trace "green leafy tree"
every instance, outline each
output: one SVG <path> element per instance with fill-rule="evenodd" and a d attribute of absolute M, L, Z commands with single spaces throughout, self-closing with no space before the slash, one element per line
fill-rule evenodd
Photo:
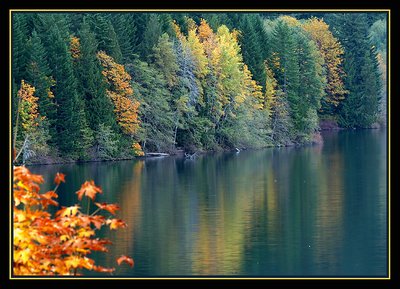
<path fill-rule="evenodd" d="M 139 113 L 141 121 L 141 127 L 143 131 L 142 139 L 143 149 L 149 151 L 172 151 L 174 148 L 174 128 L 173 113 L 170 107 L 171 98 L 172 96 L 167 84 L 167 79 L 164 75 L 162 70 L 157 69 L 157 67 L 138 60 L 137 60 L 127 67 L 127 71 L 132 75 L 133 87 L 136 93 L 138 99 L 141 104 Z M 159 58 L 158 53 L 162 50 L 157 48 L 161 48 L 165 44 L 160 40 L 159 45 L 161 46 L 154 49 L 156 59 Z"/>
<path fill-rule="evenodd" d="M 318 130 L 318 120 L 317 111 L 321 108 L 320 100 L 324 93 L 324 87 L 326 80 L 323 74 L 322 66 L 323 60 L 315 44 L 316 43 L 301 32 L 297 34 L 297 49 L 299 64 L 299 80 L 301 84 L 298 86 L 297 97 L 292 99 L 291 104 L 292 117 L 294 128 L 296 131 L 298 141 L 302 142 L 311 140 L 311 136 Z"/>
<path fill-rule="evenodd" d="M 118 157 L 119 139 L 117 133 L 113 130 L 111 126 L 106 125 L 102 123 L 100 123 L 97 128 L 95 137 L 96 143 L 96 154 L 102 159 L 114 159 L 117 155 Z"/>
<path fill-rule="evenodd" d="M 166 79 L 169 88 L 171 88 L 177 84 L 178 80 L 177 74 L 179 67 L 177 61 L 177 56 L 174 50 L 174 45 L 170 38 L 165 32 L 159 39 L 157 45 L 153 49 L 153 53 L 151 56 L 151 60 L 157 68 L 162 74 Z"/>

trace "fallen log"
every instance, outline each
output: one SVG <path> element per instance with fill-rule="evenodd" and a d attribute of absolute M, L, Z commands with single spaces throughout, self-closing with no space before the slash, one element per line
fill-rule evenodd
<path fill-rule="evenodd" d="M 167 153 L 163 153 L 151 152 L 149 153 L 145 153 L 145 156 L 149 156 L 150 158 L 150 156 L 154 157 L 169 156 L 169 154 Z"/>

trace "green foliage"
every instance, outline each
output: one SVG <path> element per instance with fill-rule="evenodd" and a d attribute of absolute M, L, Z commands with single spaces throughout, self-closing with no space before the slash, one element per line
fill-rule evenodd
<path fill-rule="evenodd" d="M 242 147 L 257 147 L 309 143 L 318 129 L 319 114 L 337 119 L 342 127 L 369 127 L 385 113 L 386 49 L 386 22 L 383 13 L 181 13 L 15 13 L 12 18 L 12 122 L 21 112 L 27 120 L 29 108 L 24 102 L 22 111 L 17 111 L 18 97 L 18 85 L 23 78 L 34 87 L 41 121 L 25 146 L 25 161 L 35 161 L 57 152 L 63 157 L 75 159 L 132 157 L 142 151 L 173 151 L 180 146 L 189 151 Z M 18 145 L 22 146 L 24 132 L 22 128 L 17 138 Z M 99 50 L 103 55 L 99 62 Z"/>
<path fill-rule="evenodd" d="M 310 137 L 318 128 L 318 118 L 316 114 L 320 107 L 320 100 L 324 92 L 324 86 L 326 81 L 322 73 L 322 58 L 314 42 L 301 32 L 297 34 L 297 49 L 299 64 L 299 85 L 296 95 L 291 104 L 293 125 L 296 132 L 299 135 L 296 141 L 301 142 L 310 142 Z"/>
<path fill-rule="evenodd" d="M 89 16 L 88 22 L 89 21 L 98 41 L 98 50 L 102 50 L 106 52 L 109 56 L 113 57 L 116 62 L 121 63 L 122 59 L 122 54 L 120 46 L 118 40 L 117 35 L 111 22 L 107 19 L 106 15 L 101 14 L 97 13 Z"/>
<path fill-rule="evenodd" d="M 132 58 L 133 52 L 133 45 L 131 39 L 133 39 L 135 34 L 137 33 L 135 25 L 131 18 L 130 19 L 129 14 L 124 13 L 111 13 L 111 22 L 115 32 L 120 49 L 121 53 L 122 59 L 114 58 L 115 60 L 119 61 L 119 60 L 123 63 L 127 63 Z"/>
<path fill-rule="evenodd" d="M 113 111 L 113 105 L 106 93 L 106 84 L 101 72 L 102 68 L 96 56 L 96 53 L 98 49 L 98 43 L 93 32 L 91 31 L 88 23 L 84 20 L 79 30 L 78 34 L 80 41 L 80 57 L 75 60 L 75 67 L 78 83 L 79 90 L 83 95 L 85 103 L 85 110 L 87 114 L 88 123 L 91 129 L 95 130 L 100 124 L 104 124 L 116 128 L 116 124 Z"/>
<path fill-rule="evenodd" d="M 168 86 L 171 88 L 177 84 L 178 80 L 177 74 L 179 67 L 177 61 L 177 57 L 174 50 L 174 45 L 170 40 L 168 34 L 164 33 L 159 39 L 157 45 L 153 49 L 153 53 L 151 56 L 151 60 L 157 68 L 162 74 L 166 79 Z"/>
<path fill-rule="evenodd" d="M 53 78 L 48 63 L 45 49 L 40 38 L 35 30 L 33 30 L 32 35 L 28 43 L 27 48 L 28 54 L 26 78 L 28 82 L 32 84 L 36 89 L 35 93 L 38 98 L 39 110 L 40 115 L 45 116 L 49 125 L 48 130 L 52 137 L 51 139 L 56 137 L 55 125 L 57 120 L 57 108 L 54 99 L 54 95 L 52 91 L 56 83 Z"/>
<path fill-rule="evenodd" d="M 102 159 L 106 159 L 106 160 L 115 158 L 118 154 L 118 150 L 119 140 L 118 135 L 114 132 L 112 128 L 106 124 L 100 123 L 96 132 L 95 131 L 96 149 L 96 155 Z"/>
<path fill-rule="evenodd" d="M 369 36 L 371 41 L 375 46 L 377 51 L 381 53 L 386 53 L 387 47 L 387 24 L 385 20 L 381 19 L 379 20 L 378 20 L 370 27 L 369 32 Z"/>
<path fill-rule="evenodd" d="M 170 106 L 170 99 L 171 95 L 168 89 L 167 81 L 167 77 L 163 77 L 163 71 L 153 66 L 149 66 L 146 62 L 136 60 L 128 67 L 128 71 L 132 76 L 134 90 L 138 99 L 141 104 L 139 113 L 142 122 L 141 126 L 143 131 L 142 135 L 143 143 L 143 149 L 149 151 L 172 151 L 174 147 L 174 130 L 173 113 Z M 155 59 L 159 58 L 160 49 L 155 49 Z M 159 45 L 163 46 L 163 42 L 159 42 Z"/>
<path fill-rule="evenodd" d="M 147 59 L 146 58 L 152 51 L 153 47 L 157 44 L 158 40 L 162 33 L 162 27 L 158 15 L 153 13 L 149 17 L 146 23 L 145 29 L 143 30 L 142 31 L 143 35 L 143 39 L 140 45 L 140 49 L 139 52 L 143 59 Z"/>
<path fill-rule="evenodd" d="M 52 69 L 56 84 L 54 91 L 55 98 L 57 106 L 57 121 L 55 125 L 57 132 L 57 145 L 62 152 L 73 157 L 81 157 L 85 154 L 91 134 L 86 119 L 83 102 L 83 98 L 77 88 L 77 82 L 73 68 L 72 58 L 66 43 L 61 35 L 60 30 L 57 26 L 52 26 L 48 34 L 49 42 L 53 43 L 49 50 L 49 62 Z"/>
<path fill-rule="evenodd" d="M 259 85 L 264 85 L 266 77 L 264 66 L 264 60 L 270 56 L 270 46 L 268 43 L 267 36 L 263 28 L 262 21 L 258 14 L 244 14 L 239 17 L 238 28 L 240 32 L 240 44 L 243 55 L 244 62 L 247 64 L 250 70 L 253 74 L 255 79 Z"/>
<path fill-rule="evenodd" d="M 377 114 L 379 106 L 380 89 L 381 89 L 376 51 L 368 38 L 369 30 L 366 15 L 361 13 L 348 13 L 344 14 L 337 14 L 334 21 L 338 24 L 335 32 L 345 49 L 345 55 L 343 67 L 346 74 L 345 85 L 349 92 L 342 104 L 339 113 L 339 122 L 342 127 L 360 127 L 362 128 L 369 127 L 377 120 Z"/>
<path fill-rule="evenodd" d="M 289 18 L 279 17 L 271 30 L 273 45 L 271 60 L 269 62 L 275 75 L 278 83 L 278 87 L 282 90 L 285 100 L 281 99 L 281 114 L 289 113 L 290 117 L 291 125 L 284 127 L 278 124 L 280 120 L 273 120 L 276 125 L 275 131 L 278 128 L 286 130 L 290 126 L 289 135 L 290 140 L 296 143 L 310 142 L 311 137 L 318 128 L 318 121 L 310 121 L 310 116 L 315 116 L 316 111 L 320 109 L 320 100 L 324 93 L 324 89 L 326 84 L 326 80 L 323 68 L 323 60 L 315 42 L 303 31 L 295 18 Z M 286 137 L 279 137 L 281 143 Z M 286 100 L 288 108 L 284 109 Z M 282 132 L 283 135 L 287 136 L 287 132 Z M 278 136 L 282 133 L 276 132 Z"/>
<path fill-rule="evenodd" d="M 20 83 L 20 82 L 25 76 L 25 72 L 27 60 L 26 46 L 27 38 L 27 33 L 26 20 L 24 14 L 13 14 L 12 31 L 12 76 L 16 83 Z"/>

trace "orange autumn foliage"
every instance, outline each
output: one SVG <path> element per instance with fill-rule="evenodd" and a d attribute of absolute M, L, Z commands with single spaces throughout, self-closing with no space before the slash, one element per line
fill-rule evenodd
<path fill-rule="evenodd" d="M 53 181 L 57 184 L 55 185 L 59 185 L 62 182 L 66 183 L 65 182 L 65 174 L 60 173 L 56 173 L 55 180 Z"/>
<path fill-rule="evenodd" d="M 84 195 L 93 200 L 94 200 L 97 193 L 102 193 L 102 189 L 99 187 L 98 187 L 95 185 L 93 180 L 89 181 L 91 182 L 86 181 L 81 187 L 82 188 L 75 193 L 78 195 L 78 200 L 82 200 L 83 195 Z"/>
<path fill-rule="evenodd" d="M 95 205 L 99 207 L 101 209 L 109 211 L 111 214 L 115 215 L 117 210 L 121 209 L 120 208 L 119 206 L 115 204 L 99 203 L 95 203 Z"/>
<path fill-rule="evenodd" d="M 135 155 L 138 156 L 143 156 L 145 155 L 139 143 L 138 142 L 134 142 L 132 145 L 132 149 L 133 149 Z"/>
<path fill-rule="evenodd" d="M 131 266 L 132 268 L 134 264 L 134 263 L 133 259 L 126 256 L 122 256 L 118 258 L 117 261 L 118 265 L 121 265 L 122 262 L 124 262 Z"/>
<path fill-rule="evenodd" d="M 115 62 L 113 58 L 107 55 L 104 51 L 99 51 L 97 56 L 101 64 L 104 68 L 102 72 L 107 82 L 110 86 L 110 89 L 107 89 L 107 93 L 113 102 L 114 106 L 114 110 L 118 124 L 120 125 L 124 133 L 130 135 L 134 135 L 139 127 L 140 121 L 138 116 L 138 112 L 140 104 L 137 100 L 133 99 L 133 90 L 130 83 L 131 77 L 125 70 L 124 66 Z"/>
<path fill-rule="evenodd" d="M 207 40 L 208 38 L 212 36 L 213 32 L 211 28 L 206 21 L 207 20 L 201 19 L 201 23 L 199 27 L 198 28 L 198 34 L 201 42 L 203 42 Z"/>
<path fill-rule="evenodd" d="M 106 245 L 111 244 L 110 240 L 96 238 L 96 230 L 107 224 L 111 229 L 115 229 L 127 226 L 122 220 L 104 217 L 95 213 L 101 210 L 107 210 L 113 214 L 119 209 L 118 205 L 102 203 L 96 211 L 91 214 L 81 213 L 79 204 L 68 207 L 63 207 L 54 214 L 46 210 L 49 205 L 58 206 L 56 190 L 61 182 L 65 182 L 65 175 L 58 173 L 55 179 L 56 189 L 45 193 L 40 193 L 40 186 L 44 181 L 42 176 L 33 174 L 24 166 L 14 167 L 13 194 L 14 205 L 13 210 L 13 275 L 77 275 L 81 274 L 78 270 L 84 269 L 111 274 L 115 269 L 95 265 L 95 261 L 88 256 L 94 251 L 108 252 Z M 94 199 L 100 189 L 92 181 L 84 184 L 81 189 L 82 194 Z M 123 256 L 128 264 L 133 259 Z M 121 263 L 121 256 L 117 261 Z"/>

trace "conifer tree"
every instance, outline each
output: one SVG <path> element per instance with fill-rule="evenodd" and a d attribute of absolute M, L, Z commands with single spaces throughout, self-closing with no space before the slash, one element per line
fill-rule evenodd
<path fill-rule="evenodd" d="M 85 20 L 79 30 L 80 48 L 79 46 L 80 56 L 76 61 L 76 69 L 79 88 L 81 91 L 85 101 L 88 120 L 90 126 L 92 130 L 97 130 L 100 124 L 115 128 L 115 122 L 113 110 L 113 105 L 106 92 L 106 83 L 102 74 L 102 67 L 96 55 L 98 44 L 94 34 L 90 29 L 88 24 Z"/>
<path fill-rule="evenodd" d="M 258 15 L 249 14 L 241 15 L 239 23 L 240 37 L 239 36 L 244 61 L 248 66 L 250 70 L 253 74 L 255 79 L 259 85 L 263 85 L 265 81 L 264 61 L 267 57 L 268 53 L 268 46 L 265 42 L 265 33 L 262 27 L 257 27 L 261 25 L 258 21 Z"/>
<path fill-rule="evenodd" d="M 62 152 L 70 155 L 74 157 L 84 157 L 86 151 L 91 144 L 92 139 L 92 132 L 88 126 L 85 114 L 83 101 L 82 97 L 78 91 L 77 84 L 73 69 L 72 57 L 66 43 L 61 35 L 58 26 L 53 26 L 50 30 L 48 37 L 49 42 L 53 43 L 49 49 L 49 61 L 56 84 L 54 91 L 55 98 L 57 106 L 57 116 L 56 128 L 58 136 L 56 140 L 59 148 Z"/>
<path fill-rule="evenodd" d="M 340 125 L 347 127 L 370 127 L 377 119 L 379 107 L 380 85 L 379 73 L 376 52 L 368 37 L 368 27 L 366 15 L 361 13 L 341 13 L 335 15 L 336 28 L 334 32 L 344 47 L 345 52 L 344 56 L 343 67 L 346 74 L 344 83 L 348 92 L 339 109 L 339 117 Z"/>
<path fill-rule="evenodd" d="M 122 53 L 119 44 L 118 40 L 117 35 L 112 24 L 109 19 L 106 18 L 106 16 L 99 13 L 97 13 L 89 17 L 92 29 L 95 34 L 96 38 L 98 41 L 98 50 L 102 50 L 115 59 L 115 61 L 120 62 L 122 61 Z"/>
<path fill-rule="evenodd" d="M 129 14 L 117 13 L 112 13 L 110 18 L 116 34 L 119 46 L 121 51 L 122 59 L 121 58 L 122 63 L 127 63 L 132 58 L 133 50 L 131 40 L 134 36 L 133 35 L 137 33 L 136 28 L 134 24 L 131 20 L 133 20 L 129 16 Z"/>
<path fill-rule="evenodd" d="M 18 13 L 14 14 L 13 13 L 12 32 L 12 76 L 16 83 L 21 83 L 20 82 L 25 76 L 26 65 L 27 61 L 26 44 L 28 39 L 25 15 Z"/>
<path fill-rule="evenodd" d="M 27 80 L 36 88 L 35 94 L 38 98 L 39 110 L 40 115 L 44 116 L 49 123 L 51 136 L 56 137 L 55 125 L 57 116 L 57 108 L 55 104 L 53 90 L 56 83 L 53 78 L 48 63 L 45 49 L 35 29 L 27 45 L 27 49 L 29 53 L 29 57 L 27 61 Z"/>
<path fill-rule="evenodd" d="M 162 33 L 161 26 L 158 15 L 153 13 L 149 17 L 144 30 L 143 31 L 143 37 L 142 41 L 140 45 L 140 54 L 144 60 L 145 59 L 146 59 L 149 54 L 151 54 L 153 47 L 157 44 L 158 40 Z"/>

